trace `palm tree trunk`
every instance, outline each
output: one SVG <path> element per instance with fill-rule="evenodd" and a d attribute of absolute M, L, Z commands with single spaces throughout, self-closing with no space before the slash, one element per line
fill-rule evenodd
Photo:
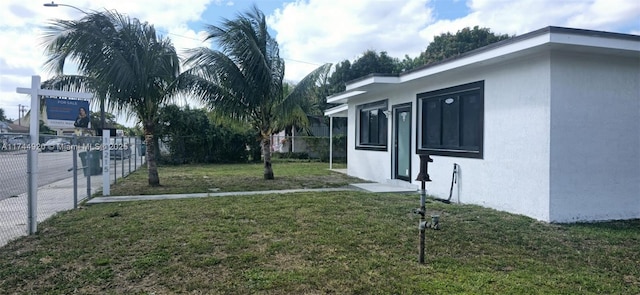
<path fill-rule="evenodd" d="M 274 175 L 272 167 L 271 158 L 271 141 L 269 136 L 263 136 L 262 141 L 262 145 L 264 164 L 264 179 L 266 180 L 270 180 L 274 179 Z"/>
<path fill-rule="evenodd" d="M 288 152 L 291 153 L 293 152 L 293 142 L 292 138 L 293 132 L 292 133 L 293 127 L 294 126 L 289 126 L 285 127 L 285 136 L 286 142 L 288 145 Z"/>
<path fill-rule="evenodd" d="M 153 132 L 153 124 L 144 124 L 144 128 L 146 149 L 146 157 L 148 172 L 148 184 L 151 186 L 160 186 L 160 182 L 157 168 L 156 157 L 156 150 L 154 137 Z"/>

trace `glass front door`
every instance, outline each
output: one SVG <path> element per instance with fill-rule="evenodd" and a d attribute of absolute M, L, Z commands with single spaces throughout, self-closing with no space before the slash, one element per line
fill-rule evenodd
<path fill-rule="evenodd" d="M 409 103 L 408 105 L 394 106 L 393 110 L 394 130 L 394 151 L 395 163 L 394 172 L 395 178 L 404 180 L 411 181 L 411 106 Z"/>

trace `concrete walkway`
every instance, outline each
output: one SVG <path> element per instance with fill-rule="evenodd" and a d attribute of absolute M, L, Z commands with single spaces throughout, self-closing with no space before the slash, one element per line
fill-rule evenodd
<path fill-rule="evenodd" d="M 103 197 L 93 198 L 86 202 L 87 205 L 106 203 L 131 201 L 162 200 L 175 199 L 196 198 L 213 197 L 236 196 L 242 196 L 268 194 L 281 194 L 305 192 L 334 192 L 360 190 L 362 191 L 380 193 L 406 193 L 417 192 L 416 188 L 406 187 L 401 187 L 389 184 L 377 183 L 358 183 L 350 184 L 348 187 L 334 188 L 300 189 L 277 190 L 259 191 L 230 192 L 208 193 L 180 194 L 146 195 L 137 195 L 123 196 Z"/>
<path fill-rule="evenodd" d="M 403 186 L 381 183 L 355 183 L 357 184 L 350 184 L 355 187 L 368 192 L 385 193 L 408 193 L 417 192 L 417 188 L 412 187 L 408 186 Z"/>
<path fill-rule="evenodd" d="M 305 192 L 329 192 L 362 191 L 378 193 L 408 193 L 417 192 L 416 188 L 409 185 L 404 185 L 400 183 L 390 182 L 386 183 L 356 183 L 345 187 L 335 188 L 297 189 L 261 191 L 182 194 L 152 195 L 142 195 L 99 197 L 88 200 L 86 204 L 91 205 L 105 203 L 133 201 L 178 199 L 211 197 L 240 196 L 267 194 L 281 194 Z M 38 214 L 37 219 L 39 223 L 59 212 L 70 210 L 74 208 L 73 191 L 73 180 L 69 178 L 46 185 L 38 188 Z M 27 205 L 27 194 L 23 193 L 16 197 L 3 200 L 0 204 L 0 247 L 4 246 L 11 240 L 26 235 Z M 78 180 L 78 201 L 85 199 L 87 194 L 85 177 L 80 176 Z M 102 188 L 102 175 L 91 176 L 91 194 Z"/>
<path fill-rule="evenodd" d="M 282 194 L 304 192 L 332 192 L 349 191 L 355 189 L 348 187 L 342 188 L 329 188 L 307 189 L 272 190 L 266 191 L 256 191 L 234 192 L 206 193 L 182 194 L 147 195 L 116 196 L 110 197 L 103 197 L 93 198 L 85 203 L 89 205 L 94 204 L 118 202 L 135 201 L 160 200 L 194 198 L 214 197 L 233 196 L 241 196 L 267 194 Z"/>

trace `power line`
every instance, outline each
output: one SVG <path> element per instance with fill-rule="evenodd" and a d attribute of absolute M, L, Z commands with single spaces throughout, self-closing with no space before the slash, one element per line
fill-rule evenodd
<path fill-rule="evenodd" d="M 165 30 L 159 29 L 155 29 L 159 32 L 163 33 L 167 35 L 172 35 L 174 36 L 192 40 L 204 42 L 203 40 L 198 39 L 182 35 L 174 33 L 171 33 Z M 283 58 L 284 60 L 294 62 L 301 63 L 318 66 L 323 65 L 313 62 L 304 61 L 288 58 Z"/>
<path fill-rule="evenodd" d="M 171 35 L 188 39 L 202 42 L 204 41 L 200 39 L 198 39 L 191 37 L 186 36 L 173 33 L 171 33 L 167 31 L 159 29 L 155 29 L 159 32 L 163 33 L 167 35 Z"/>
<path fill-rule="evenodd" d="M 320 64 L 312 62 L 303 61 L 292 59 L 286 58 L 282 58 L 289 61 L 291 61 L 301 63 L 312 65 L 319 66 L 323 65 L 321 64 Z"/>

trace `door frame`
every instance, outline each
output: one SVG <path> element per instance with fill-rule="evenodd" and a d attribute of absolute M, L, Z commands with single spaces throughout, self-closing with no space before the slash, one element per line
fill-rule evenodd
<path fill-rule="evenodd" d="M 412 102 L 398 104 L 392 106 L 392 126 L 393 124 L 392 133 L 393 142 L 392 153 L 392 179 L 397 179 L 406 181 L 411 182 L 411 177 L 412 173 L 411 168 L 411 160 L 412 138 L 412 121 L 413 117 Z M 408 109 L 409 115 L 409 132 L 408 141 L 409 153 L 408 157 L 409 161 L 409 170 L 408 177 L 398 175 L 398 122 L 399 118 L 398 113 L 401 111 L 407 111 Z"/>

